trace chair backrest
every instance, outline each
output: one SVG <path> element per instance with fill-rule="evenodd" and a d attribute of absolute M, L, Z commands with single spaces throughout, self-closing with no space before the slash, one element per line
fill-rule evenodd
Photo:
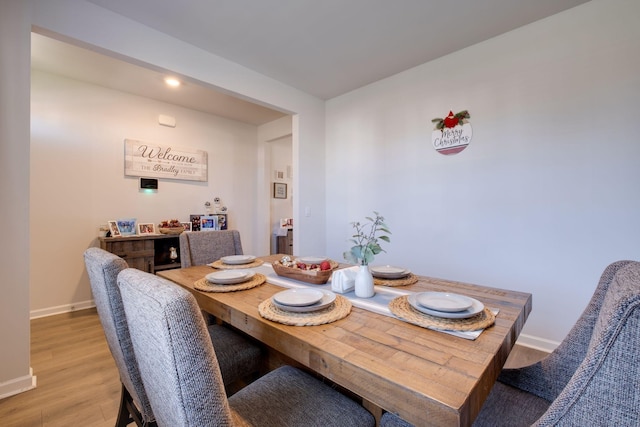
<path fill-rule="evenodd" d="M 597 425 L 636 426 L 640 425 L 640 390 L 638 386 L 640 375 L 640 262 L 624 262 L 613 267 L 618 270 L 609 282 L 601 299 L 585 356 L 568 383 L 543 416 L 538 420 L 537 425 Z"/>
<path fill-rule="evenodd" d="M 133 399 L 144 420 L 148 422 L 155 419 L 141 379 L 127 324 L 121 297 L 117 284 L 117 275 L 128 267 L 127 263 L 119 257 L 99 248 L 93 247 L 84 251 L 84 259 L 100 321 L 102 325 L 110 350 L 118 368 L 121 381 Z"/>
<path fill-rule="evenodd" d="M 522 384 L 526 383 L 527 391 L 545 399 L 550 402 L 556 399 L 569 382 L 576 371 L 585 358 L 603 302 L 616 273 L 633 261 L 618 261 L 609 265 L 604 271 L 588 305 L 560 345 L 548 356 L 538 362 L 523 369 L 513 370 L 504 370 L 499 377 L 500 381 L 509 384 L 517 383 Z"/>
<path fill-rule="evenodd" d="M 242 255 L 243 253 L 239 231 L 235 230 L 221 230 L 217 231 L 208 231 L 186 232 L 181 233 L 179 238 L 181 266 L 183 268 L 194 266 L 207 264 L 217 260 L 224 256 L 235 255 Z"/>
<path fill-rule="evenodd" d="M 117 277 L 140 370 L 158 425 L 175 426 L 199 426 L 232 425 L 232 418 L 215 353 L 202 316 L 194 297 L 181 287 L 159 277 L 133 269 L 127 269 Z"/>

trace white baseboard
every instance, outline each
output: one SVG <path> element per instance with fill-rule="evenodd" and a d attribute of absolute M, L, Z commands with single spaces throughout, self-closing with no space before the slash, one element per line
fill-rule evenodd
<path fill-rule="evenodd" d="M 525 334 L 521 334 L 517 340 L 517 344 L 523 346 L 550 353 L 561 344 L 558 342 L 549 340 Z"/>
<path fill-rule="evenodd" d="M 53 315 L 82 310 L 95 307 L 95 302 L 92 300 L 87 301 L 64 305 L 46 308 L 45 309 L 33 310 L 30 313 L 30 319 L 34 319 Z"/>
<path fill-rule="evenodd" d="M 0 400 L 5 398 L 11 396 L 36 388 L 37 378 L 33 374 L 32 367 L 28 375 L 11 380 L 0 384 Z"/>

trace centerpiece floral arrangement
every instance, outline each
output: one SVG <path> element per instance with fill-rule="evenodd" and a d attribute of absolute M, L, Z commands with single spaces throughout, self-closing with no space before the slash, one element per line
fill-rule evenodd
<path fill-rule="evenodd" d="M 351 225 L 355 229 L 355 233 L 349 241 L 355 244 L 349 251 L 343 253 L 344 259 L 352 263 L 360 265 L 367 265 L 374 260 L 375 256 L 381 252 L 385 252 L 377 241 L 382 240 L 386 242 L 390 242 L 389 234 L 392 234 L 388 227 L 384 222 L 384 218 L 379 213 L 374 211 L 375 217 L 365 217 L 369 222 L 362 224 L 359 222 L 352 222 Z"/>

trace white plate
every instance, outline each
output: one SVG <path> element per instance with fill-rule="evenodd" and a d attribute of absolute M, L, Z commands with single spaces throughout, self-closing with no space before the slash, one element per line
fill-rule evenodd
<path fill-rule="evenodd" d="M 251 270 L 221 270 L 211 273 L 207 274 L 205 277 L 207 281 L 216 284 L 235 284 L 247 281 L 251 279 L 255 274 L 255 272 Z"/>
<path fill-rule="evenodd" d="M 230 256 L 226 256 L 219 259 L 225 264 L 234 265 L 238 265 L 245 264 L 253 262 L 256 258 L 255 256 L 251 255 L 234 255 Z"/>
<path fill-rule="evenodd" d="M 285 311 L 296 312 L 310 312 L 319 310 L 327 307 L 334 302 L 336 298 L 336 294 L 330 291 L 324 290 L 320 290 L 323 294 L 322 299 L 318 302 L 314 304 L 307 306 L 302 306 L 300 307 L 283 305 L 279 303 L 272 299 L 273 303 L 279 308 Z"/>
<path fill-rule="evenodd" d="M 409 270 L 403 268 L 387 265 L 385 266 L 371 266 L 370 270 L 373 276 L 381 278 L 394 279 L 401 278 L 406 276 L 410 274 Z"/>
<path fill-rule="evenodd" d="M 408 297 L 408 301 L 411 306 L 417 310 L 426 314 L 438 317 L 445 318 L 457 319 L 468 318 L 473 316 L 479 313 L 484 309 L 484 305 L 479 301 L 475 299 L 471 298 L 473 302 L 472 306 L 468 309 L 460 312 L 445 312 L 434 310 L 429 309 L 420 305 L 417 300 L 417 294 L 409 294 Z"/>
<path fill-rule="evenodd" d="M 291 289 L 277 293 L 278 294 L 273 295 L 273 300 L 281 305 L 294 306 L 298 307 L 303 306 L 308 306 L 317 303 L 322 299 L 324 295 L 320 290 L 314 289 L 303 288 L 301 289 Z"/>
<path fill-rule="evenodd" d="M 445 312 L 460 312 L 468 309 L 473 305 L 473 301 L 471 298 L 461 295 L 442 292 L 422 292 L 417 295 L 416 300 L 422 306 L 433 310 Z"/>
<path fill-rule="evenodd" d="M 301 257 L 296 260 L 296 261 L 301 262 L 307 264 L 319 264 L 328 259 L 325 257 L 315 257 L 309 256 L 311 257 Z"/>

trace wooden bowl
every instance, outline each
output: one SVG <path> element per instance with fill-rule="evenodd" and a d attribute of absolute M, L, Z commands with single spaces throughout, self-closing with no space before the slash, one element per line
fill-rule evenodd
<path fill-rule="evenodd" d="M 329 261 L 331 265 L 331 269 L 322 271 L 320 270 L 303 270 L 298 268 L 285 266 L 280 263 L 280 261 L 274 261 L 272 264 L 273 268 L 277 275 L 314 284 L 325 284 L 329 279 L 334 271 L 338 266 L 337 262 L 330 260 Z"/>
<path fill-rule="evenodd" d="M 181 234 L 184 230 L 184 227 L 170 227 L 168 228 L 159 228 L 159 232 L 162 234 L 166 234 L 177 235 Z"/>

